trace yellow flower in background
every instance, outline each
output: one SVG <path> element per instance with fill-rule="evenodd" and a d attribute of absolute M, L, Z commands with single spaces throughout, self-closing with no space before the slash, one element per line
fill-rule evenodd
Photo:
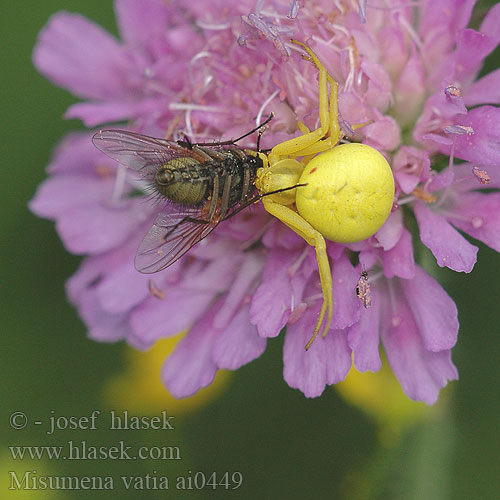
<path fill-rule="evenodd" d="M 159 376 L 164 359 L 174 350 L 176 344 L 184 334 L 160 340 L 147 352 L 137 351 L 127 346 L 124 347 L 126 371 L 110 379 L 105 385 L 103 391 L 103 396 L 107 406 L 119 410 L 127 410 L 145 415 L 155 415 L 160 411 L 166 409 L 172 414 L 178 414 L 190 412 L 218 397 L 226 386 L 231 372 L 224 370 L 219 370 L 212 384 L 190 397 L 178 400 L 168 393 Z"/>
<path fill-rule="evenodd" d="M 385 359 L 381 370 L 375 373 L 369 372 L 360 373 L 353 366 L 345 380 L 335 386 L 340 395 L 349 403 L 358 408 L 375 420 L 378 427 L 378 437 L 382 445 L 391 446 L 396 444 L 403 431 L 422 421 L 436 411 L 432 409 L 424 403 L 411 401 L 406 396 Z M 448 398 L 442 397 L 443 401 Z"/>
<path fill-rule="evenodd" d="M 47 463 L 41 460 L 20 459 L 14 460 L 8 451 L 0 454 L 0 476 L 2 479 L 0 483 L 1 499 L 32 500 L 57 500 L 63 498 L 58 490 L 42 489 L 39 482 L 41 477 L 58 476 L 62 476 L 62 474 L 58 474 L 53 471 L 48 470 Z"/>

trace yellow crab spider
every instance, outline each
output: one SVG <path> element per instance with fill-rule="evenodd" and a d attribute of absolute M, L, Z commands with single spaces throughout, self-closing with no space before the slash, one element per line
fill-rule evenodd
<path fill-rule="evenodd" d="M 299 130 L 304 134 L 274 146 L 268 155 L 258 153 L 263 162 L 263 167 L 258 170 L 255 184 L 261 195 L 300 184 L 301 187 L 261 197 L 265 209 L 302 237 L 308 244 L 315 247 L 323 299 L 318 319 L 311 338 L 305 346 L 306 350 L 310 347 L 318 334 L 326 314 L 326 321 L 321 335 L 326 336 L 331 324 L 333 314 L 332 277 L 326 247 L 325 239 L 341 243 L 350 243 L 366 239 L 377 231 L 389 216 L 394 199 L 394 181 L 391 168 L 381 153 L 369 146 L 357 143 L 337 145 L 342 136 L 338 118 L 338 85 L 311 49 L 300 41 L 292 40 L 294 44 L 301 46 L 307 54 L 302 56 L 315 65 L 319 73 L 319 111 L 320 127 L 312 131 L 299 122 Z"/>

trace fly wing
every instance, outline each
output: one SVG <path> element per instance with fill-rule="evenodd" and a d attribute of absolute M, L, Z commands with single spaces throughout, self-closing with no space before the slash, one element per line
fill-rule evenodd
<path fill-rule="evenodd" d="M 193 246 L 204 238 L 215 229 L 219 222 L 219 217 L 214 217 L 209 221 L 200 218 L 200 210 L 191 210 L 183 208 L 182 212 L 174 213 L 159 213 L 153 225 L 149 230 L 139 247 L 135 259 L 135 266 L 138 271 L 148 274 L 163 270 L 175 262 Z"/>
<path fill-rule="evenodd" d="M 143 178 L 151 178 L 159 167 L 174 158 L 185 157 L 195 157 L 199 159 L 195 152 L 174 142 L 151 137 L 127 131 L 115 130 L 101 130 L 93 136 L 92 141 L 97 148 L 109 157 L 115 160 L 123 165 L 140 173 Z"/>

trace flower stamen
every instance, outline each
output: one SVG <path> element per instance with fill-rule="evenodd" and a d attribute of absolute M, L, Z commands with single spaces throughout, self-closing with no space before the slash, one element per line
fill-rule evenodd
<path fill-rule="evenodd" d="M 415 198 L 419 199 L 423 201 L 428 204 L 433 203 L 437 200 L 436 196 L 428 192 L 425 187 L 423 187 L 417 186 L 412 192 Z M 398 201 L 399 205 L 401 205 L 403 201 Z"/>
<path fill-rule="evenodd" d="M 280 89 L 277 89 L 265 100 L 259 109 L 259 110 L 256 117 L 256 126 L 258 126 L 261 122 L 262 124 L 262 116 L 265 109 L 275 97 L 279 94 L 280 94 Z"/>
<path fill-rule="evenodd" d="M 287 269 L 287 277 L 292 278 L 295 274 L 302 264 L 307 255 L 308 255 L 310 247 L 306 246 L 295 262 Z"/>
<path fill-rule="evenodd" d="M 308 305 L 306 302 L 300 302 L 295 308 L 291 307 L 291 312 L 289 316 L 287 321 L 287 325 L 291 325 L 297 322 L 302 316 L 306 309 L 307 309 Z"/>
<path fill-rule="evenodd" d="M 474 135 L 474 129 L 470 126 L 455 125 L 451 125 L 444 128 L 444 132 L 449 134 L 464 135 Z"/>
<path fill-rule="evenodd" d="M 482 169 L 478 168 L 480 167 L 472 166 L 472 171 L 477 180 L 482 184 L 485 185 L 490 184 L 491 180 L 486 170 Z"/>
<path fill-rule="evenodd" d="M 148 287 L 150 295 L 160 300 L 164 300 L 165 298 L 165 293 L 162 289 L 157 288 L 153 280 L 150 279 L 148 282 Z"/>
<path fill-rule="evenodd" d="M 118 164 L 116 171 L 115 181 L 112 194 L 111 199 L 115 202 L 120 200 L 123 194 L 125 185 L 126 175 L 127 177 L 126 171 L 126 167 L 121 164 Z"/>

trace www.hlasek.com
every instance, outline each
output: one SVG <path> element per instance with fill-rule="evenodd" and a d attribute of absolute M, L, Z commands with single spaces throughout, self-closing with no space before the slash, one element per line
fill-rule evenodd
<path fill-rule="evenodd" d="M 86 440 L 78 441 L 69 440 L 65 445 L 43 446 L 9 446 L 10 455 L 13 460 L 21 460 L 25 459 L 38 460 L 44 459 L 53 460 L 148 460 L 181 460 L 181 454 L 179 446 L 142 446 L 138 447 L 134 450 L 132 446 L 126 445 L 124 441 L 118 441 L 116 445 L 108 446 L 96 446 L 89 444 Z"/>

